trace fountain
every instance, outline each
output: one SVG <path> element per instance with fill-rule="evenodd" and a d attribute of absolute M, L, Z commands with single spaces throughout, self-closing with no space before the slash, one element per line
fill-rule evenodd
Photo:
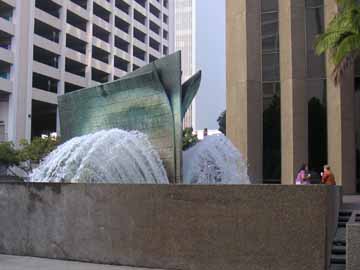
<path fill-rule="evenodd" d="M 205 139 L 183 153 L 183 179 L 185 184 L 251 184 L 247 172 L 247 164 L 240 153 L 230 141 L 223 135 L 206 136 Z"/>
<path fill-rule="evenodd" d="M 181 86 L 181 53 L 177 52 L 154 62 L 135 71 L 116 81 L 72 92 L 59 97 L 59 110 L 61 129 L 61 138 L 66 142 L 47 157 L 40 166 L 30 177 L 30 181 L 35 182 L 132 183 L 154 183 L 221 184 L 248 184 L 247 167 L 240 154 L 225 136 L 210 138 L 184 153 L 187 160 L 182 167 L 182 120 L 200 86 L 201 72 L 197 73 Z"/>
<path fill-rule="evenodd" d="M 165 170 L 158 154 L 153 148 L 148 140 L 146 135 L 135 131 L 129 132 L 117 129 L 103 130 L 95 133 L 73 138 L 60 146 L 48 156 L 40 166 L 34 172 L 30 177 L 30 182 L 47 182 L 100 183 L 137 183 L 144 184 L 148 183 L 163 184 L 169 184 Z"/>

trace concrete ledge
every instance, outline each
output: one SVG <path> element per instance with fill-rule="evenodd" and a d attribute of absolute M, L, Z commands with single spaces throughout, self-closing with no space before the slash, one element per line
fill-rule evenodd
<path fill-rule="evenodd" d="M 313 270 L 326 269 L 329 246 L 335 230 L 338 192 L 337 188 L 328 186 L 279 186 L 273 185 L 219 186 L 143 185 L 100 185 L 72 184 L 0 184 L 0 253 L 7 254 L 82 261 L 87 262 L 167 269 L 232 270 L 240 269 L 253 270 Z"/>
<path fill-rule="evenodd" d="M 151 270 L 147 268 L 138 268 L 119 266 L 104 265 L 76 262 L 56 260 L 39 258 L 18 256 L 0 255 L 0 260 L 1 270 Z M 153 270 L 162 270 L 160 269 L 150 269 Z"/>

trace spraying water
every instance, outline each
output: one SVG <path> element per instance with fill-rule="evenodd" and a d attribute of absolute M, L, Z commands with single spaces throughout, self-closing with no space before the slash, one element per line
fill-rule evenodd
<path fill-rule="evenodd" d="M 56 150 L 51 153 L 30 176 L 30 182 L 73 182 L 77 183 L 81 182 L 90 183 L 150 183 L 165 184 L 169 183 L 165 170 L 157 152 L 152 147 L 146 135 L 136 131 L 129 132 L 118 129 L 112 129 L 110 130 L 103 130 L 95 133 L 74 138 L 59 146 Z"/>
<path fill-rule="evenodd" d="M 213 136 L 208 136 L 194 146 L 183 153 L 183 179 L 185 184 L 251 184 L 247 172 L 248 167 L 246 162 L 239 151 L 234 146 L 224 135 L 217 135 Z"/>

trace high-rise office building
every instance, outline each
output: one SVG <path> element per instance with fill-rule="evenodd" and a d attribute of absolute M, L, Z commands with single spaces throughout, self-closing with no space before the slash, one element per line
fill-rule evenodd
<path fill-rule="evenodd" d="M 175 50 L 181 50 L 182 54 L 182 81 L 185 81 L 196 72 L 196 33 L 195 4 L 195 0 L 176 0 L 174 4 L 175 6 Z M 195 115 L 196 111 L 195 104 L 195 98 L 193 102 L 185 116 L 184 121 L 184 127 L 193 127 L 195 130 Z"/>
<path fill-rule="evenodd" d="M 57 96 L 68 92 L 118 79 L 125 74 L 174 51 L 173 37 L 174 11 L 173 0 L 0 0 L 0 141 L 10 140 L 15 142 L 59 130 L 59 123 L 57 115 Z"/>
<path fill-rule="evenodd" d="M 298 169 L 302 163 L 309 163 L 311 169 L 319 172 L 323 164 L 328 163 L 332 168 L 338 184 L 342 184 L 346 193 L 355 193 L 357 184 L 360 193 L 360 169 L 360 111 L 354 108 L 360 108 L 360 62 L 356 63 L 354 71 L 350 68 L 339 85 L 334 84 L 332 75 L 333 65 L 328 57 L 315 55 L 314 47 L 317 36 L 324 32 L 326 26 L 339 10 L 336 0 L 308 0 L 304 1 L 294 0 L 227 0 L 227 134 L 235 145 L 239 148 L 248 161 L 250 175 L 254 181 L 281 179 L 283 184 L 292 184 Z"/>

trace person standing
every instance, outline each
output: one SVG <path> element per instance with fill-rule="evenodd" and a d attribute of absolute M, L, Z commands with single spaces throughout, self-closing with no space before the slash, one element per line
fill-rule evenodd
<path fill-rule="evenodd" d="M 297 174 L 297 176 L 295 180 L 295 184 L 297 185 L 310 184 L 309 180 L 310 178 L 310 174 L 308 174 L 309 169 L 307 164 L 302 164 L 302 165 L 299 170 Z"/>
<path fill-rule="evenodd" d="M 336 185 L 336 183 L 334 175 L 331 170 L 331 169 L 329 165 L 325 165 L 324 168 L 324 172 L 320 175 L 322 175 L 321 183 L 323 184 L 330 185 Z"/>

